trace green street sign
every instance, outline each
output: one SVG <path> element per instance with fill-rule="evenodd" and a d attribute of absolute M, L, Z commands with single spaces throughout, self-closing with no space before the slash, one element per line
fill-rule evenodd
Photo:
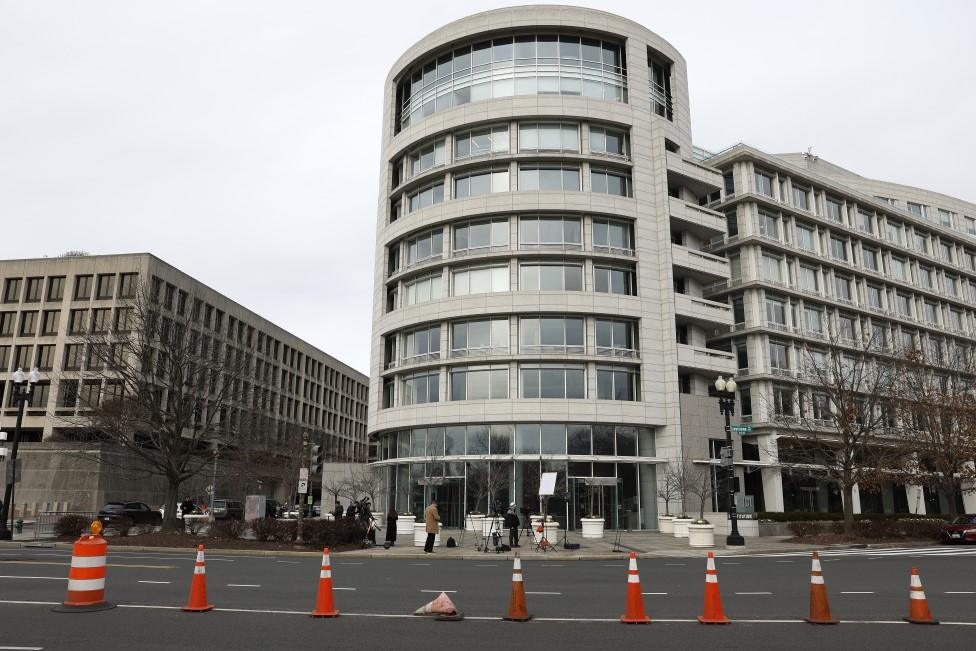
<path fill-rule="evenodd" d="M 731 433 L 741 434 L 745 434 L 752 433 L 753 429 L 752 425 L 731 425 Z"/>

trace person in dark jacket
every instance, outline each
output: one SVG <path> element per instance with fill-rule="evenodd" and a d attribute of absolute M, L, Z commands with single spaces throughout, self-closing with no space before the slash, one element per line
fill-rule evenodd
<path fill-rule="evenodd" d="M 343 509 L 339 501 L 337 500 L 333 511 L 333 515 L 336 521 L 340 520 L 343 515 Z"/>
<path fill-rule="evenodd" d="M 357 515 L 357 506 L 355 502 L 351 502 L 346 510 L 346 518 L 351 520 L 355 520 Z"/>
<path fill-rule="evenodd" d="M 504 517 L 504 523 L 509 531 L 509 545 L 512 547 L 518 547 L 520 521 L 515 511 L 516 505 L 512 503 Z"/>
<path fill-rule="evenodd" d="M 386 520 L 387 530 L 385 539 L 391 546 L 395 545 L 397 533 L 397 525 L 398 515 L 395 508 L 391 507 L 387 515 Z"/>

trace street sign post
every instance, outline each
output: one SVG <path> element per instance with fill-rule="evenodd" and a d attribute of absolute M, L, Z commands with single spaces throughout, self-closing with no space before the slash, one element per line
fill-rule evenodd
<path fill-rule="evenodd" d="M 307 480 L 309 477 L 309 468 L 305 467 L 301 467 L 299 471 L 299 479 L 302 480 Z"/>
<path fill-rule="evenodd" d="M 298 486 L 298 493 L 302 494 L 306 494 L 308 491 L 308 478 L 304 479 L 299 479 Z"/>
<path fill-rule="evenodd" d="M 731 433 L 741 434 L 745 434 L 752 433 L 753 429 L 752 425 L 731 425 Z"/>

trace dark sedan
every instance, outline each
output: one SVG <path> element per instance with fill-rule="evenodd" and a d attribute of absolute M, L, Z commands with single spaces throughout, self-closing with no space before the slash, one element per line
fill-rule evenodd
<path fill-rule="evenodd" d="M 125 521 L 134 526 L 160 526 L 162 521 L 162 514 L 157 510 L 152 509 L 143 502 L 109 502 L 98 513 L 98 520 L 107 528 Z"/>
<path fill-rule="evenodd" d="M 941 535 L 943 542 L 953 543 L 976 542 L 976 515 L 970 514 L 957 516 L 954 520 L 942 526 Z"/>

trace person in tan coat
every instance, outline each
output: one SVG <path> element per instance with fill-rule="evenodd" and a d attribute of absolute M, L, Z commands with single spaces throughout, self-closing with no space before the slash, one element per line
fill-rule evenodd
<path fill-rule="evenodd" d="M 433 546 L 435 541 L 435 537 L 439 531 L 440 518 L 437 506 L 436 498 L 432 498 L 430 505 L 426 508 L 424 513 L 427 536 L 424 548 L 424 553 L 433 553 Z"/>

